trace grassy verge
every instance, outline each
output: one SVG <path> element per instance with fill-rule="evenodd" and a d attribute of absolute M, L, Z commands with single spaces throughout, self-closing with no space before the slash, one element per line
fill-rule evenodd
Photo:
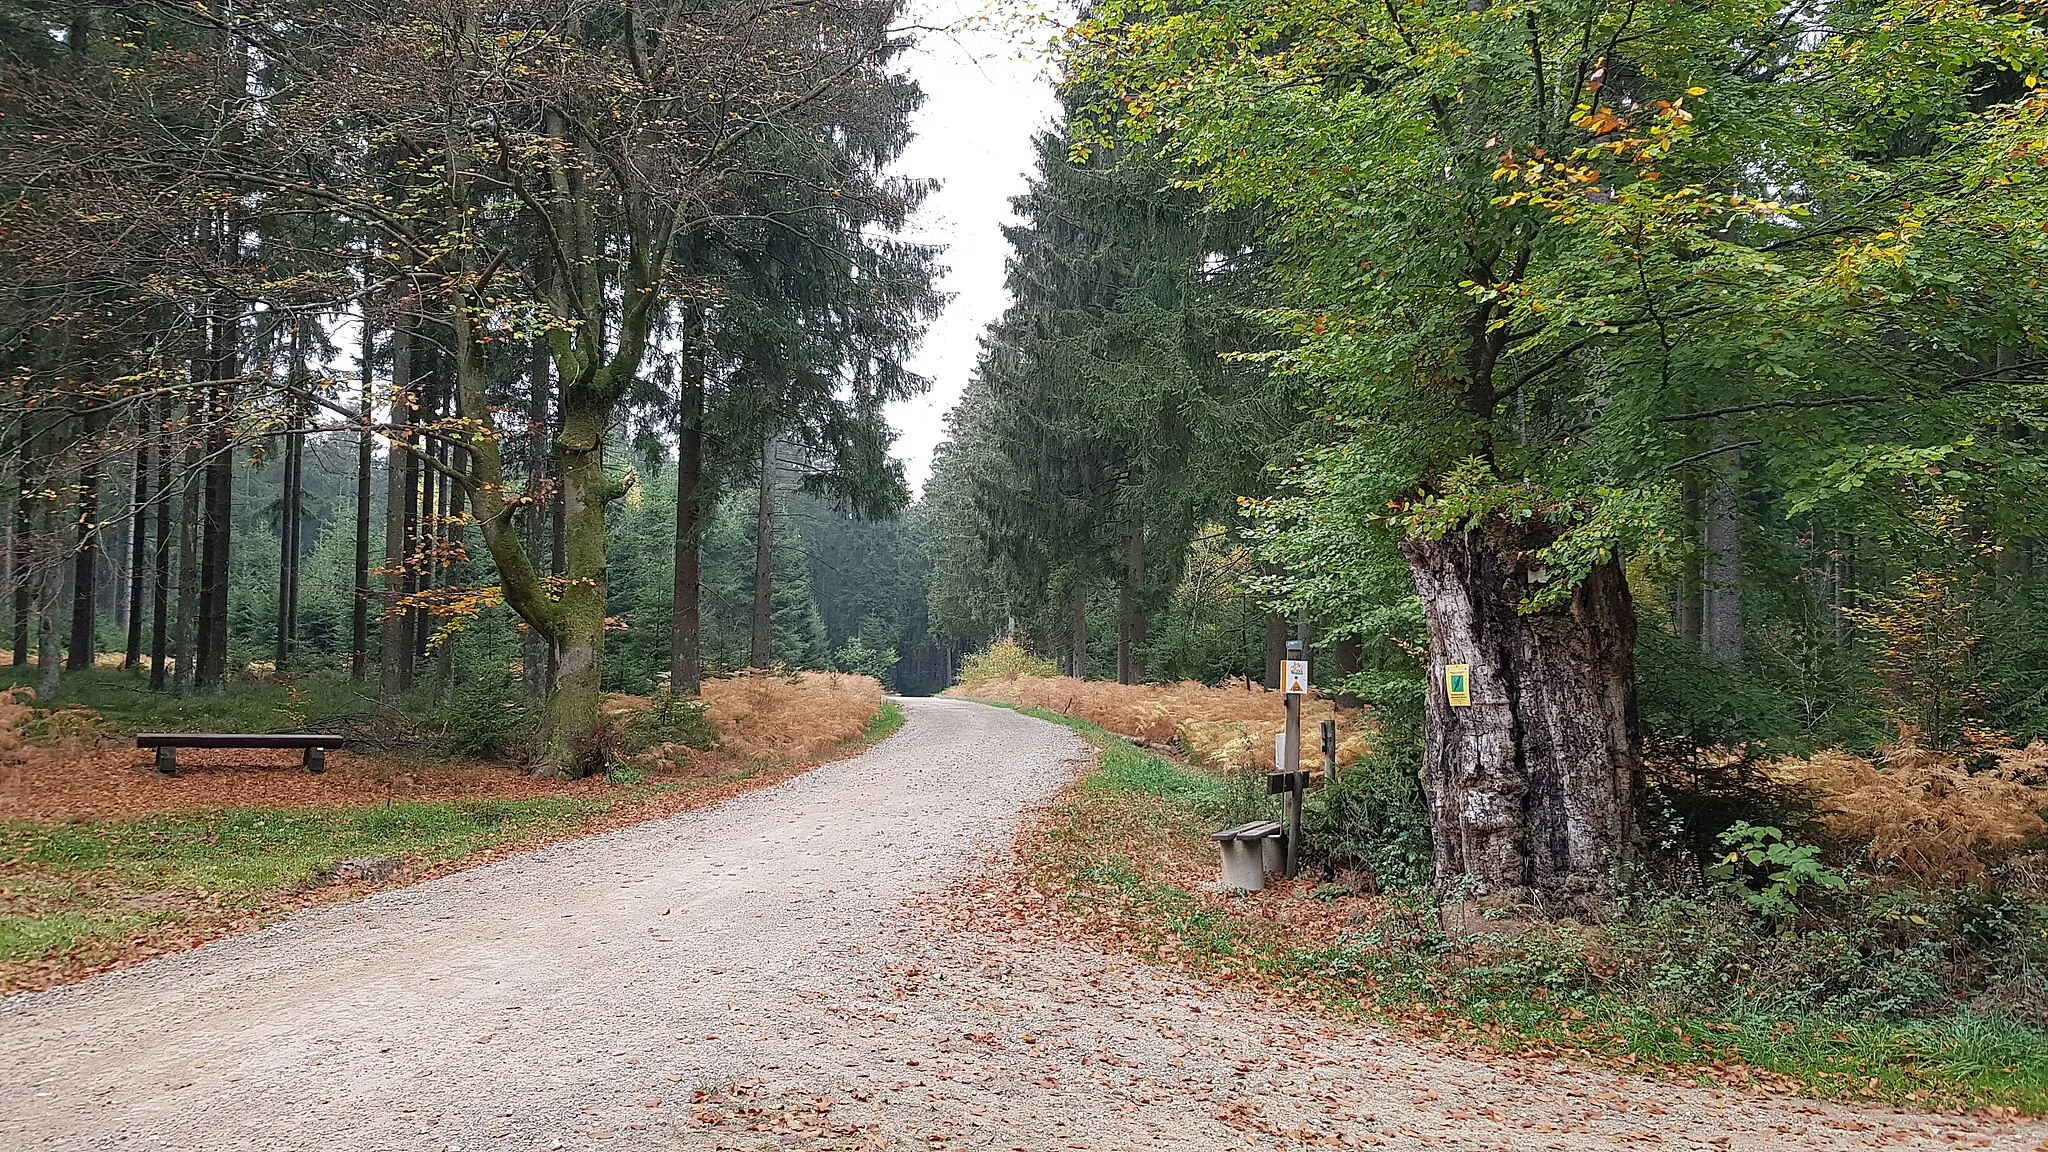
<path fill-rule="evenodd" d="M 858 738 L 853 743 L 856 748 L 870 746 L 892 735 L 904 725 L 906 717 L 901 708 L 895 701 L 885 699 L 876 713 L 869 721 Z"/>
<path fill-rule="evenodd" d="M 1233 796 L 1229 783 L 1133 746 L 1086 722 L 1033 709 L 1023 711 L 1073 728 L 1102 750 L 1099 764 L 1034 831 L 1023 855 L 1033 885 L 1062 893 L 1067 920 L 1094 943 L 1314 1006 L 1322 1011 L 1418 1029 L 1498 1051 L 1576 1055 L 1622 1068 L 1717 1084 L 1755 1084 L 1827 1097 L 1876 1099 L 1924 1107 L 2007 1107 L 2048 1113 L 2048 1033 L 2006 1021 L 1969 1015 L 1931 1021 L 1870 1021 L 1741 1013 L 1681 1013 L 1585 985 L 1586 949 L 1561 948 L 1555 957 L 1507 936 L 1447 941 L 1422 902 L 1359 897 L 1308 879 L 1253 895 L 1219 896 L 1199 891 L 1216 870 L 1207 835 Z"/>
<path fill-rule="evenodd" d="M 270 807 L 57 823 L 0 821 L 0 993 L 42 987 L 269 923 L 306 906 L 409 883 L 539 845 L 699 807 L 795 775 L 810 766 L 802 762 L 757 762 L 723 775 L 682 781 L 623 777 L 595 793 L 487 800 L 398 802 L 342 808 Z M 826 758 L 857 750 L 893 734 L 905 722 L 901 707 L 885 701 L 860 734 Z"/>

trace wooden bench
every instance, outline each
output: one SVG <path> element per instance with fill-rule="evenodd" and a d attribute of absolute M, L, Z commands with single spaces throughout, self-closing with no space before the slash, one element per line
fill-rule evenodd
<path fill-rule="evenodd" d="M 1266 873 L 1284 868 L 1284 859 L 1280 859 L 1285 837 L 1282 825 L 1274 821 L 1256 821 L 1213 833 L 1211 839 L 1219 844 L 1223 886 L 1231 889 L 1253 891 L 1264 890 Z"/>
<path fill-rule="evenodd" d="M 231 749 L 268 748 L 303 750 L 303 764 L 308 772 L 324 773 L 326 749 L 343 746 L 346 738 L 333 733 L 284 733 L 262 734 L 220 733 L 147 733 L 136 736 L 137 748 L 155 749 L 155 768 L 160 774 L 173 775 L 176 768 L 175 748 Z"/>

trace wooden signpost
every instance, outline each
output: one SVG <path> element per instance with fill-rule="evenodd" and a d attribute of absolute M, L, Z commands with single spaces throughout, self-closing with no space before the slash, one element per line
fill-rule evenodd
<path fill-rule="evenodd" d="M 1279 770 L 1269 782 L 1269 794 L 1284 791 L 1287 829 L 1284 876 L 1292 880 L 1298 873 L 1303 798 L 1307 774 L 1301 770 L 1301 715 L 1303 698 L 1308 689 L 1308 664 L 1302 641 L 1297 639 L 1287 642 L 1287 657 L 1283 670 L 1283 690 L 1285 694 L 1285 723 L 1282 740 L 1283 757 L 1276 766 Z"/>

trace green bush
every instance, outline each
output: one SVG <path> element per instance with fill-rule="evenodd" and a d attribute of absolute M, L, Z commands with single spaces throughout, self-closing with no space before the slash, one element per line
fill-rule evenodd
<path fill-rule="evenodd" d="M 1369 872 L 1380 891 L 1406 891 L 1426 888 L 1432 877 L 1433 849 L 1426 806 L 1419 779 L 1419 758 L 1410 747 L 1386 745 L 1342 770 L 1338 778 L 1305 800 L 1303 816 L 1305 845 L 1323 855 L 1330 868 L 1356 868 Z"/>
<path fill-rule="evenodd" d="M 679 697 L 665 690 L 652 697 L 650 707 L 633 715 L 619 727 L 614 751 L 626 755 L 637 754 L 665 744 L 672 744 L 699 750 L 711 749 L 717 738 L 717 731 L 701 701 L 690 697 Z"/>
<path fill-rule="evenodd" d="M 519 759 L 530 746 L 539 728 L 540 716 L 539 704 L 508 683 L 463 689 L 452 705 L 430 709 L 420 716 L 419 727 L 426 737 L 426 745 L 433 754 L 448 757 L 493 760 Z"/>

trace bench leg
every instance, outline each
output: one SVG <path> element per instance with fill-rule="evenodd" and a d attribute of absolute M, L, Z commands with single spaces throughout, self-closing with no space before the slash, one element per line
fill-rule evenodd
<path fill-rule="evenodd" d="M 316 774 L 324 773 L 326 766 L 324 749 L 316 747 L 308 747 L 304 753 L 304 766 L 308 772 Z"/>
<path fill-rule="evenodd" d="M 1221 878 L 1223 886 L 1229 889 L 1244 891 L 1259 891 L 1264 889 L 1266 870 L 1263 865 L 1263 851 L 1260 842 L 1233 839 L 1218 842 L 1221 860 Z"/>
<path fill-rule="evenodd" d="M 155 770 L 160 774 L 166 776 L 175 775 L 175 751 L 172 747 L 164 746 L 155 749 Z"/>

